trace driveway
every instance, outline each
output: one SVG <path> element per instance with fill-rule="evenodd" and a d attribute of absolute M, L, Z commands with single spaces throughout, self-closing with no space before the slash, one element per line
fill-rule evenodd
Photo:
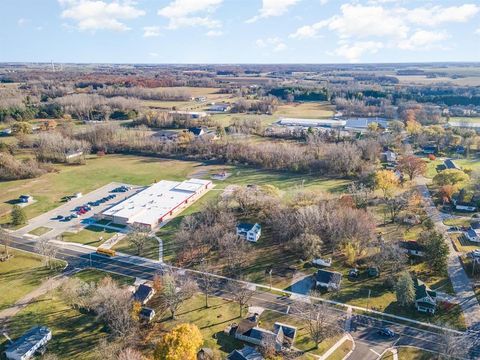
<path fill-rule="evenodd" d="M 314 282 L 313 276 L 311 275 L 307 275 L 300 273 L 299 276 L 295 276 L 290 287 L 290 291 L 296 293 L 303 295 L 308 295 L 313 288 Z"/>

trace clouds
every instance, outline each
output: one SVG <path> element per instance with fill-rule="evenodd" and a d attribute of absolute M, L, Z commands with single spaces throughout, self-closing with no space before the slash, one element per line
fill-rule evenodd
<path fill-rule="evenodd" d="M 251 18 L 246 21 L 248 23 L 252 23 L 260 19 L 264 18 L 280 16 L 285 14 L 291 6 L 296 4 L 301 0 L 262 0 L 262 7 L 259 12 L 259 14 Z"/>
<path fill-rule="evenodd" d="M 350 62 L 358 62 L 362 55 L 366 54 L 364 53 L 375 54 L 385 46 L 380 42 L 370 41 L 362 41 L 351 44 L 346 43 L 341 45 L 336 49 L 334 50 L 333 54 L 347 59 Z"/>
<path fill-rule="evenodd" d="M 270 50 L 275 52 L 279 52 L 287 49 L 287 45 L 278 37 L 269 37 L 271 38 L 261 39 L 257 39 L 255 43 L 256 47 L 258 48 Z"/>
<path fill-rule="evenodd" d="M 306 39 L 318 37 L 327 29 L 338 37 L 338 47 L 331 54 L 343 57 L 350 61 L 358 61 L 363 54 L 375 53 L 382 48 L 394 48 L 412 51 L 435 49 L 447 49 L 441 43 L 451 37 L 446 30 L 437 28 L 445 24 L 462 23 L 469 21 L 480 12 L 480 6 L 473 4 L 466 4 L 448 7 L 438 6 L 409 8 L 398 6 L 398 2 L 387 0 L 372 0 L 365 4 L 357 2 L 342 4 L 339 13 L 328 18 L 312 24 L 299 27 L 288 36 L 293 39 Z"/>
<path fill-rule="evenodd" d="M 211 29 L 221 27 L 221 21 L 211 18 L 211 14 L 215 11 L 218 6 L 222 4 L 223 0 L 174 0 L 165 7 L 158 10 L 158 15 L 166 18 L 169 20 L 168 29 L 177 29 L 182 27 L 195 26 L 202 26 Z"/>
<path fill-rule="evenodd" d="M 143 37 L 156 37 L 160 36 L 161 32 L 160 27 L 158 26 L 146 26 L 143 28 L 144 34 L 143 32 Z"/>
<path fill-rule="evenodd" d="M 103 29 L 117 31 L 125 31 L 130 29 L 124 22 L 127 20 L 135 19 L 141 16 L 145 15 L 145 11 L 137 8 L 135 2 L 127 0 L 121 1 L 80 0 L 59 0 L 60 5 L 64 8 L 61 14 L 61 18 L 73 20 L 75 22 L 78 29 L 83 31 L 88 30 L 93 31 Z"/>

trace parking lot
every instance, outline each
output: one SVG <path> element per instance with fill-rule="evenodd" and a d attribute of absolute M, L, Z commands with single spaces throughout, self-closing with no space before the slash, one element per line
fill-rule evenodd
<path fill-rule="evenodd" d="M 75 198 L 56 208 L 39 216 L 29 220 L 28 225 L 15 231 L 13 234 L 23 236 L 33 236 L 27 233 L 39 228 L 46 228 L 52 229 L 38 237 L 44 238 L 55 238 L 65 232 L 77 232 L 81 230 L 85 227 L 95 222 L 93 218 L 94 215 L 101 212 L 131 196 L 140 190 L 144 189 L 144 187 L 118 183 L 110 183 L 79 198 Z M 112 192 L 117 188 L 124 186 L 129 189 L 124 192 Z"/>

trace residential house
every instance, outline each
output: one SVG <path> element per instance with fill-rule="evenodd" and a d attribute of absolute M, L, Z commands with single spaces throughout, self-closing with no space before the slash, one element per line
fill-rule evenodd
<path fill-rule="evenodd" d="M 208 111 L 213 112 L 228 112 L 230 109 L 231 108 L 229 104 L 221 103 L 223 104 L 212 104 L 208 109 Z"/>
<path fill-rule="evenodd" d="M 235 350 L 228 355 L 227 360 L 264 360 L 264 358 L 255 348 L 248 346 L 246 346 L 240 350 Z"/>
<path fill-rule="evenodd" d="M 135 292 L 133 296 L 135 301 L 139 302 L 143 305 L 147 303 L 153 296 L 155 294 L 155 290 L 150 286 L 146 284 L 142 284 L 140 285 L 139 285 Z"/>
<path fill-rule="evenodd" d="M 257 242 L 261 235 L 261 227 L 262 226 L 257 223 L 253 224 L 249 223 L 241 223 L 237 225 L 236 230 L 237 235 L 251 242 Z"/>
<path fill-rule="evenodd" d="M 204 128 L 200 127 L 190 127 L 189 129 L 188 127 L 188 132 L 192 133 L 195 137 L 199 137 L 203 136 L 206 132 Z"/>
<path fill-rule="evenodd" d="M 51 340 L 52 336 L 52 332 L 48 327 L 42 326 L 36 326 L 29 330 L 19 338 L 12 343 L 6 346 L 5 355 L 8 360 L 24 360 L 31 359 L 37 351 L 43 347 Z"/>
<path fill-rule="evenodd" d="M 431 290 L 428 286 L 418 279 L 414 279 L 415 293 L 415 307 L 417 311 L 430 314 L 434 314 L 436 310 L 436 305 L 437 293 Z"/>
<path fill-rule="evenodd" d="M 287 348 L 288 349 L 292 347 L 296 336 L 297 330 L 295 327 L 280 323 L 275 323 L 273 331 L 262 328 L 258 326 L 258 314 L 255 314 L 242 320 L 237 327 L 235 331 L 235 338 L 255 345 L 261 346 L 267 344 L 272 344 L 277 351 Z"/>
<path fill-rule="evenodd" d="M 428 155 L 429 154 L 436 154 L 437 152 L 437 146 L 431 145 L 426 145 L 428 146 L 423 146 L 422 149 L 423 153 Z"/>
<path fill-rule="evenodd" d="M 416 241 L 401 241 L 400 244 L 400 248 L 404 250 L 403 251 L 409 255 L 422 257 L 425 256 L 425 247 Z"/>
<path fill-rule="evenodd" d="M 21 195 L 19 198 L 19 202 L 24 203 L 29 203 L 33 201 L 33 197 L 30 195 Z"/>
<path fill-rule="evenodd" d="M 449 169 L 460 170 L 460 167 L 451 159 L 447 159 L 444 161 L 444 165 L 446 169 Z"/>
<path fill-rule="evenodd" d="M 142 307 L 139 313 L 139 317 L 142 319 L 146 320 L 148 322 L 152 321 L 155 316 L 156 313 L 155 313 L 154 309 L 153 309 L 146 307 Z"/>
<path fill-rule="evenodd" d="M 395 163 L 397 160 L 397 155 L 395 152 L 388 150 L 382 153 L 382 160 L 387 162 L 390 163 Z"/>
<path fill-rule="evenodd" d="M 315 275 L 315 283 L 316 287 L 320 287 L 329 290 L 339 290 L 342 277 L 342 274 L 338 272 L 330 271 L 322 269 L 319 269 Z"/>

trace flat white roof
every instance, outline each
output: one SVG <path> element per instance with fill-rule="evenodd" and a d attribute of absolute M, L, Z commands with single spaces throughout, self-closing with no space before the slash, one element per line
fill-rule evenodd
<path fill-rule="evenodd" d="M 139 223 L 152 225 L 156 225 L 159 219 L 164 216 L 174 209 L 200 190 L 206 185 L 211 183 L 209 180 L 192 179 L 181 182 L 163 180 L 150 186 L 118 204 L 106 210 L 101 214 L 105 215 L 119 217 L 126 219 L 128 223 Z"/>
<path fill-rule="evenodd" d="M 318 119 L 296 118 L 291 118 L 283 117 L 279 119 L 278 123 L 282 125 L 288 125 L 290 124 L 302 126 L 337 126 L 341 127 L 346 125 L 346 121 L 342 120 L 326 119 Z"/>

